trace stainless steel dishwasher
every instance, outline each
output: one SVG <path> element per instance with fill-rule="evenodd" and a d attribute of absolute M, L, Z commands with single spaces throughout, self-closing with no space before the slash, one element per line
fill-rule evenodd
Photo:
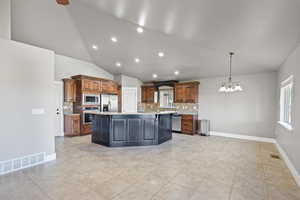
<path fill-rule="evenodd" d="M 173 114 L 172 119 L 172 131 L 175 132 L 181 132 L 181 120 L 182 116 L 178 114 Z"/>

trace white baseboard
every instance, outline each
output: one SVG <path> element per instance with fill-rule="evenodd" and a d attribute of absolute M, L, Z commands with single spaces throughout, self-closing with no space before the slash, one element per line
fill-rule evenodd
<path fill-rule="evenodd" d="M 228 133 L 216 132 L 212 131 L 211 134 L 211 135 L 216 136 L 226 137 L 240 139 L 256 141 L 263 142 L 274 143 L 283 159 L 293 176 L 298 186 L 300 187 L 300 175 L 296 169 L 293 164 L 290 160 L 286 153 L 279 144 L 274 138 L 267 138 L 263 137 L 249 136 L 237 134 Z"/>
<path fill-rule="evenodd" d="M 276 140 L 273 138 L 260 137 L 254 136 L 250 136 L 238 134 L 227 133 L 211 131 L 211 135 L 215 136 L 219 136 L 232 138 L 248 140 L 263 142 L 274 143 L 276 143 Z"/>
<path fill-rule="evenodd" d="M 300 187 L 300 176 L 298 172 L 291 161 L 286 153 L 283 149 L 276 140 L 275 144 L 284 161 L 291 172 L 298 186 Z"/>
<path fill-rule="evenodd" d="M 56 153 L 52 153 L 54 154 L 47 155 L 45 161 L 46 162 L 48 162 L 56 160 Z"/>

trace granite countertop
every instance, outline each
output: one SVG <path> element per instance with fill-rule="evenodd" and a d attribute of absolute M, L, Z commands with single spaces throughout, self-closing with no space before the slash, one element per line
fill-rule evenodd
<path fill-rule="evenodd" d="M 72 116 L 75 115 L 73 116 L 79 115 L 81 114 L 75 113 L 64 113 L 64 115 Z"/>
<path fill-rule="evenodd" d="M 140 112 L 127 113 L 123 112 L 106 112 L 90 111 L 85 111 L 85 113 L 88 113 L 98 115 L 148 115 L 163 114 L 171 114 L 176 113 L 175 111 L 161 112 L 144 112 L 146 113 Z"/>

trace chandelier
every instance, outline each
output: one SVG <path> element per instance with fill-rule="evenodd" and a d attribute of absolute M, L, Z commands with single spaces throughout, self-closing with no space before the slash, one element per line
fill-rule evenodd
<path fill-rule="evenodd" d="M 233 82 L 232 79 L 232 57 L 234 54 L 234 52 L 231 52 L 229 53 L 230 57 L 230 70 L 229 77 L 227 82 L 223 82 L 220 88 L 219 87 L 219 92 L 229 93 L 243 91 L 243 89 L 240 84 L 239 82 Z"/>

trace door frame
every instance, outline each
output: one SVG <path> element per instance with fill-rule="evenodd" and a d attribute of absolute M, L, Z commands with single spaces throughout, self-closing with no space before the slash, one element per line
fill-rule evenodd
<path fill-rule="evenodd" d="M 54 91 L 54 95 L 56 99 L 58 95 L 61 97 L 61 102 L 60 115 L 61 131 L 60 129 L 59 133 L 54 132 L 54 136 L 56 137 L 57 136 L 64 136 L 64 117 L 63 112 L 64 96 L 63 81 L 55 81 L 52 83 L 56 86 L 59 86 L 61 88 L 58 92 L 55 87 Z M 55 123 L 54 125 L 54 129 L 56 132 Z M 54 104 L 54 109 L 56 109 L 56 104 L 55 106 Z M 56 92 L 57 92 L 61 93 L 57 95 Z M 55 119 L 56 117 L 56 110 L 55 111 Z M 56 100 L 55 101 L 56 103 Z"/>
<path fill-rule="evenodd" d="M 124 104 L 123 106 L 124 98 L 124 90 L 134 90 L 136 94 L 136 112 L 138 109 L 138 92 L 137 87 L 122 87 L 122 112 L 124 112 Z"/>

